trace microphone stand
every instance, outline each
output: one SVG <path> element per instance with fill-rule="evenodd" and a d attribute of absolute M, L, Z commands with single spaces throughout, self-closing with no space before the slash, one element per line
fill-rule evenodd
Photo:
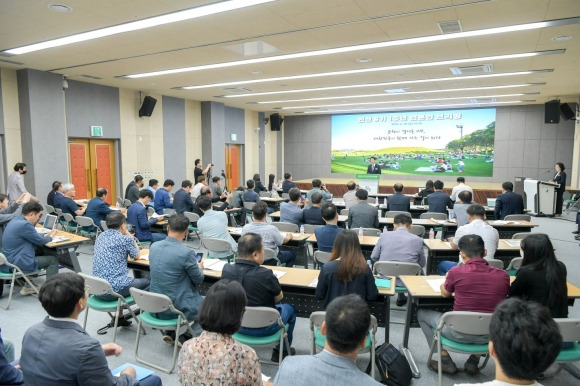
<path fill-rule="evenodd" d="M 551 170 L 547 170 L 546 172 L 540 174 L 537 178 L 539 180 L 540 180 L 540 176 L 541 177 L 547 174 L 547 173 L 551 173 L 552 172 Z"/>

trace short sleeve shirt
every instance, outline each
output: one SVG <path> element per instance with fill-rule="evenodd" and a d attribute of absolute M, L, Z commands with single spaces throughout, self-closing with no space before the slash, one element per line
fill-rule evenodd
<path fill-rule="evenodd" d="M 110 283 L 114 291 L 118 292 L 129 286 L 133 282 L 133 278 L 129 277 L 129 271 L 127 267 L 127 257 L 130 256 L 133 258 L 137 256 L 139 252 L 132 237 L 124 235 L 117 230 L 110 229 L 102 233 L 96 240 L 94 250 L 93 275 Z"/>
<path fill-rule="evenodd" d="M 271 270 L 260 266 L 256 263 L 252 261 L 243 259 L 237 259 L 234 265 L 227 264 L 223 269 L 221 278 L 239 281 L 245 290 L 248 301 L 248 306 L 252 307 L 261 306 L 275 308 L 275 297 L 281 293 L 281 287 L 277 278 Z"/>
<path fill-rule="evenodd" d="M 62 200 L 60 205 L 63 212 L 63 213 L 67 213 L 71 214 L 74 218 L 76 217 L 76 213 L 75 213 L 79 208 L 77 204 L 70 198 L 65 196 Z"/>
<path fill-rule="evenodd" d="M 262 238 L 262 242 L 264 247 L 274 250 L 275 253 L 278 254 L 278 247 L 283 244 L 284 237 L 276 227 L 265 222 L 253 222 L 245 225 L 242 230 L 242 235 L 248 233 L 252 233 L 259 234 Z"/>

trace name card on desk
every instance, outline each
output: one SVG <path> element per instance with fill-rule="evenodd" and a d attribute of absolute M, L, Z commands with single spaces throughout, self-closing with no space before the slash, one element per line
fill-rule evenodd
<path fill-rule="evenodd" d="M 391 288 L 391 281 L 390 279 L 376 278 L 375 279 L 375 283 L 377 287 L 389 289 Z"/>

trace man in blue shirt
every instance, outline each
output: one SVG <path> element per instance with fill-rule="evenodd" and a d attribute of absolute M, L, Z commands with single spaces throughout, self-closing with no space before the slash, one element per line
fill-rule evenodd
<path fill-rule="evenodd" d="M 147 215 L 146 206 L 152 200 L 152 193 L 146 189 L 139 192 L 139 199 L 127 209 L 127 222 L 135 227 L 135 235 L 139 241 L 150 241 L 153 243 L 165 239 L 167 235 L 160 233 L 151 233 L 149 229 L 152 225 L 160 221 L 162 221 L 163 217 L 152 218 L 149 220 Z"/>
<path fill-rule="evenodd" d="M 158 190 L 158 182 L 160 182 L 156 179 L 150 179 L 147 187 L 145 188 L 153 193 L 153 198 L 155 198 L 156 191 Z"/>
<path fill-rule="evenodd" d="M 114 212 L 106 202 L 106 199 L 108 195 L 108 192 L 106 188 L 99 188 L 96 192 L 96 197 L 90 200 L 86 207 L 85 216 L 91 218 L 97 227 L 98 226 L 102 231 L 101 221 L 106 219 L 107 215 Z"/>
<path fill-rule="evenodd" d="M 2 251 L 10 263 L 16 265 L 25 273 L 36 271 L 34 270 L 45 268 L 47 278 L 58 274 L 58 260 L 56 256 L 35 256 L 35 248 L 46 245 L 52 241 L 52 237 L 57 234 L 55 228 L 45 236 L 37 232 L 34 228 L 42 215 L 43 207 L 37 203 L 32 201 L 25 204 L 22 208 L 22 215 L 16 217 L 8 223 L 4 231 L 2 239 Z M 29 295 L 36 292 L 33 288 L 24 287 L 21 291 L 21 295 Z M 5 265 L 1 265 L 0 268 L 3 272 L 11 272 L 9 268 Z"/>
<path fill-rule="evenodd" d="M 174 195 L 173 202 L 173 206 L 177 214 L 182 214 L 185 212 L 192 212 L 194 208 L 194 204 L 191 197 L 192 182 L 189 180 L 183 180 L 180 188 Z"/>
<path fill-rule="evenodd" d="M 300 190 L 296 188 L 292 188 L 288 193 L 289 194 L 290 202 L 285 202 L 280 205 L 280 222 L 284 222 L 296 224 L 299 228 L 302 223 L 303 219 L 303 211 L 298 205 L 301 195 Z"/>
<path fill-rule="evenodd" d="M 65 183 L 63 186 L 63 190 L 64 196 L 61 202 L 61 209 L 63 213 L 68 213 L 72 215 L 73 219 L 77 216 L 83 216 L 87 208 L 86 205 L 79 208 L 76 202 L 72 199 L 75 195 L 76 191 L 75 190 L 75 186 L 71 183 Z M 76 225 L 76 223 L 71 223 L 71 225 Z"/>
<path fill-rule="evenodd" d="M 314 231 L 317 240 L 318 250 L 325 252 L 332 252 L 334 242 L 338 234 L 342 230 L 337 226 L 338 218 L 337 209 L 335 205 L 331 203 L 325 203 L 321 208 L 322 217 L 326 224 L 324 227 L 316 227 Z"/>
<path fill-rule="evenodd" d="M 312 207 L 312 195 L 315 193 L 320 193 L 322 196 L 322 200 L 327 201 L 325 200 L 329 200 L 333 197 L 332 196 L 328 191 L 325 186 L 320 179 L 313 179 L 312 182 L 313 189 L 312 189 L 307 193 L 307 197 L 309 201 L 307 205 L 308 208 Z"/>
<path fill-rule="evenodd" d="M 167 178 L 164 182 L 163 187 L 158 189 L 154 197 L 154 204 L 155 212 L 160 215 L 163 214 L 163 210 L 166 208 L 173 208 L 173 204 L 172 199 L 170 193 L 173 188 L 175 184 L 173 180 Z"/>
<path fill-rule="evenodd" d="M 255 184 L 254 180 L 250 179 L 251 180 L 247 180 L 247 189 L 242 195 L 242 199 L 244 203 L 247 202 L 256 202 L 260 201 L 260 199 L 259 194 L 254 191 Z"/>
<path fill-rule="evenodd" d="M 429 212 L 434 212 L 447 214 L 447 208 L 453 209 L 453 202 L 450 197 L 450 196 L 443 192 L 444 183 L 437 179 L 434 183 L 435 192 L 428 195 L 427 198 L 429 205 Z"/>

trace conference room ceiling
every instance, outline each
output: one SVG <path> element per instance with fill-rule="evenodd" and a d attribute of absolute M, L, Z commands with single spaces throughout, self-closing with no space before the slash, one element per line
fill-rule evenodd
<path fill-rule="evenodd" d="M 218 101 L 230 106 L 269 113 L 277 111 L 284 115 L 454 107 L 476 107 L 494 105 L 541 104 L 554 99 L 576 103 L 580 92 L 580 0 L 279 0 L 188 20 L 18 55 L 4 55 L 2 51 L 22 46 L 215 3 L 211 1 L 161 0 L 64 0 L 56 3 L 70 7 L 71 12 L 56 12 L 48 8 L 49 1 L 3 0 L 0 4 L 0 68 L 33 69 L 66 75 L 68 79 L 200 101 Z M 190 71 L 133 78 L 125 77 L 137 74 L 265 58 L 374 43 L 387 43 L 380 47 L 246 64 L 235 63 L 217 68 L 195 68 Z M 462 28 L 459 33 L 563 19 L 569 20 L 552 25 L 513 32 L 496 32 L 490 35 L 457 37 L 442 32 L 438 23 L 455 22 L 450 26 Z M 478 66 L 466 74 L 454 75 L 449 67 Z M 546 54 L 508 59 L 500 56 L 537 52 Z M 429 36 L 432 41 L 407 44 L 402 40 Z M 462 63 L 432 63 L 472 59 Z M 180 89 L 188 86 L 209 86 L 195 89 Z M 479 72 L 488 64 L 490 72 Z"/>

